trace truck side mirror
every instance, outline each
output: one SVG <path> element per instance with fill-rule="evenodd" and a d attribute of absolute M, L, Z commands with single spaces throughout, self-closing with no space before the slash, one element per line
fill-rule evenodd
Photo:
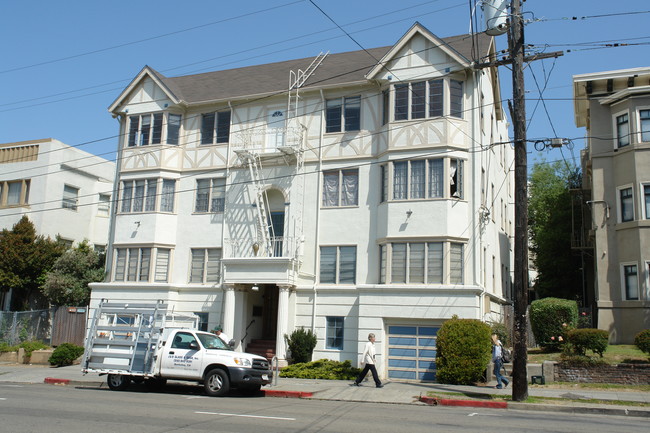
<path fill-rule="evenodd" d="M 228 345 L 232 348 L 234 348 L 235 344 L 235 340 L 233 339 L 231 339 L 228 343 Z"/>
<path fill-rule="evenodd" d="M 197 342 L 195 341 L 193 341 L 189 343 L 189 349 L 192 350 L 199 350 L 199 346 Z"/>

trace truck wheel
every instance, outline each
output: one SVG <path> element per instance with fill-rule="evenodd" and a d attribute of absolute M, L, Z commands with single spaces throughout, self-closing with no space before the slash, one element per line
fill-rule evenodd
<path fill-rule="evenodd" d="M 222 396 L 228 393 L 230 386 L 229 382 L 229 378 L 226 372 L 221 369 L 213 369 L 205 376 L 204 385 L 206 393 L 210 396 Z"/>
<path fill-rule="evenodd" d="M 120 391 L 124 390 L 127 388 L 131 381 L 130 377 L 128 376 L 116 374 L 109 374 L 107 378 L 107 383 L 110 389 Z"/>

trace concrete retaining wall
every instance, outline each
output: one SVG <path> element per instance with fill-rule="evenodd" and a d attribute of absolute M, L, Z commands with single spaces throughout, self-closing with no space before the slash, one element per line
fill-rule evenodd
<path fill-rule="evenodd" d="M 38 350 L 32 352 L 31 358 L 26 356 L 24 348 L 20 348 L 17 352 L 6 352 L 0 353 L 0 362 L 6 363 L 17 364 L 38 364 L 49 365 L 48 361 L 53 352 L 53 349 Z"/>

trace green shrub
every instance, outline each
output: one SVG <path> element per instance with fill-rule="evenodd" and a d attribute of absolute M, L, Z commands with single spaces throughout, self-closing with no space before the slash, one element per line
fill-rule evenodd
<path fill-rule="evenodd" d="M 84 348 L 70 343 L 63 343 L 55 348 L 53 352 L 48 361 L 51 365 L 62 366 L 72 365 L 75 360 L 81 356 L 84 352 Z"/>
<path fill-rule="evenodd" d="M 531 302 L 530 309 L 530 319 L 532 330 L 538 345 L 548 351 L 558 351 L 566 338 L 569 330 L 576 328 L 578 319 L 578 309 L 576 301 L 556 298 L 545 298 Z"/>
<path fill-rule="evenodd" d="M 291 355 L 291 364 L 300 363 L 305 363 L 311 361 L 312 354 L 317 342 L 317 336 L 310 330 L 306 330 L 302 328 L 295 329 L 290 336 L 285 335 L 286 343 Z"/>
<path fill-rule="evenodd" d="M 472 384 L 481 380 L 491 357 L 491 327 L 485 323 L 474 319 L 460 319 L 455 315 L 451 319 L 446 321 L 439 330 L 437 336 L 436 379 L 439 383 L 460 384 Z"/>
<path fill-rule="evenodd" d="M 601 358 L 608 346 L 608 340 L 609 336 L 608 332 L 603 330 L 590 328 L 583 329 L 574 329 L 568 332 L 567 336 L 568 342 L 571 346 L 574 354 L 584 356 L 586 355 L 586 350 L 590 350 L 595 353 L 599 354 Z"/>
<path fill-rule="evenodd" d="M 510 331 L 504 323 L 496 322 L 490 323 L 491 329 L 491 333 L 496 334 L 504 347 L 510 347 Z"/>
<path fill-rule="evenodd" d="M 30 357 L 34 350 L 48 349 L 49 346 L 40 341 L 24 341 L 17 345 L 12 346 L 5 342 L 0 342 L 0 353 L 7 352 L 17 352 L 20 348 L 24 348 L 26 356 Z"/>
<path fill-rule="evenodd" d="M 0 353 L 11 352 L 15 352 L 18 350 L 18 346 L 12 346 L 8 344 L 9 343 L 2 341 L 4 342 L 0 342 Z"/>
<path fill-rule="evenodd" d="M 347 360 L 343 362 L 323 359 L 306 363 L 299 363 L 293 364 L 282 369 L 280 373 L 280 377 L 285 377 L 309 379 L 342 380 L 352 380 L 356 378 L 360 372 L 360 369 L 351 366 L 351 362 Z"/>
<path fill-rule="evenodd" d="M 603 360 L 603 359 L 580 355 L 562 353 L 559 358 L 559 362 L 562 366 L 567 367 L 584 368 L 600 366 L 604 366 L 608 365 L 607 361 Z"/>
<path fill-rule="evenodd" d="M 638 349 L 647 354 L 650 355 L 650 329 L 646 329 L 637 334 L 635 338 L 634 342 Z"/>

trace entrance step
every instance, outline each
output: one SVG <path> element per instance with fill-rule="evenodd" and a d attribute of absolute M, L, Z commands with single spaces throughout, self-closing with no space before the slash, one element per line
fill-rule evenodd
<path fill-rule="evenodd" d="M 267 358 L 270 363 L 275 354 L 276 344 L 276 340 L 269 340 L 255 339 L 250 342 L 246 347 L 246 352 L 258 355 Z"/>

